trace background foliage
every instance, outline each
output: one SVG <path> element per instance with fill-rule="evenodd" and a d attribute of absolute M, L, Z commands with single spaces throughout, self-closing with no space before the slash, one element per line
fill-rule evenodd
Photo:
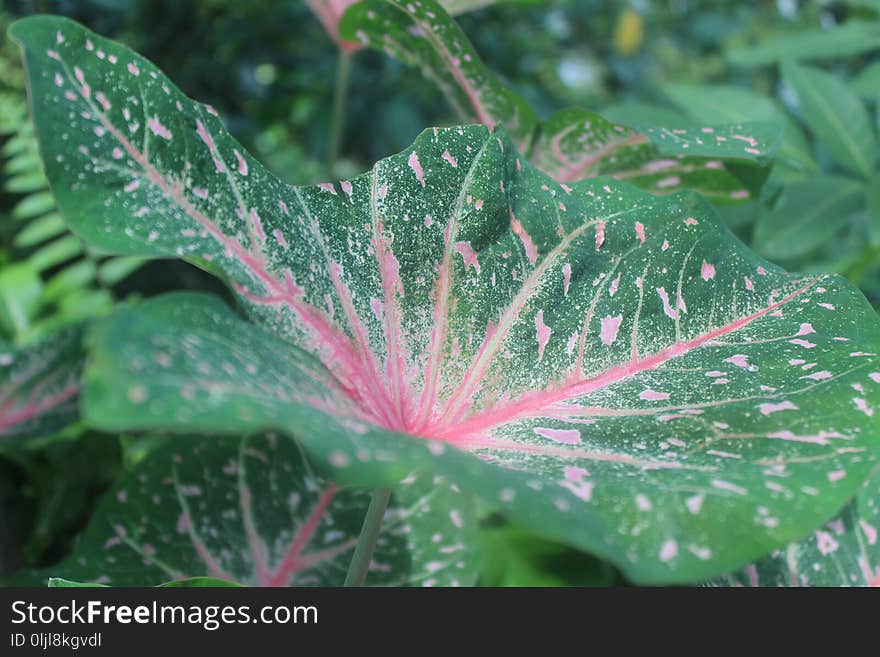
<path fill-rule="evenodd" d="M 653 122 L 775 120 L 785 124 L 785 140 L 761 199 L 723 211 L 729 226 L 759 253 L 795 271 L 838 271 L 858 284 L 875 307 L 880 307 L 880 194 L 877 135 L 880 130 L 880 4 L 869 2 L 732 2 L 705 0 L 632 0 L 626 3 L 595 0 L 562 0 L 550 2 L 499 4 L 461 16 L 458 20 L 487 65 L 534 107 L 542 119 L 569 105 L 587 106 L 621 122 L 649 116 Z M 304 3 L 297 0 L 83 0 L 5 0 L 0 18 L 2 32 L 13 18 L 40 12 L 63 14 L 128 45 L 156 63 L 189 95 L 217 106 L 232 133 L 279 177 L 296 185 L 325 180 L 338 49 Z M 223 295 L 225 290 L 204 274 L 180 262 L 109 258 L 88 249 L 62 226 L 41 170 L 23 94 L 23 77 L 17 49 L 5 38 L 0 49 L 0 180 L 0 343 L 26 345 L 58 327 L 105 314 L 116 304 L 174 289 L 206 290 Z M 139 442 L 123 437 L 120 442 L 73 426 L 60 435 L 34 439 L 15 449 L 0 448 L 0 574 L 48 567 L 67 556 L 98 502 L 138 459 Z M 344 139 L 332 176 L 350 176 L 408 145 L 425 126 L 453 123 L 456 118 L 437 90 L 414 70 L 383 54 L 364 50 L 353 56 Z M 484 584 L 608 585 L 622 581 L 610 566 L 575 551 L 534 537 L 486 512 L 481 536 L 488 558 L 481 578 Z M 832 110 L 810 101 L 813 96 L 833 100 Z M 836 192 L 826 206 L 817 204 L 829 188 Z M 841 124 L 828 116 L 847 116 Z"/>

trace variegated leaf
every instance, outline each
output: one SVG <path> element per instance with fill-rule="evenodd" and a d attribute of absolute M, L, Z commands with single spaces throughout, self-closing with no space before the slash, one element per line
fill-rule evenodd
<path fill-rule="evenodd" d="M 878 452 L 877 407 L 880 403 L 880 322 L 857 290 L 836 276 L 792 276 L 758 258 L 721 227 L 710 205 L 694 193 L 655 197 L 621 182 L 600 178 L 564 187 L 520 158 L 504 131 L 475 127 L 426 130 L 409 149 L 350 181 L 296 188 L 283 185 L 240 148 L 210 110 L 187 99 L 148 62 L 68 21 L 42 17 L 19 22 L 12 31 L 25 48 L 44 160 L 61 209 L 75 230 L 103 249 L 157 256 L 179 255 L 223 275 L 237 291 L 251 324 L 206 296 L 168 296 L 119 315 L 98 339 L 85 396 L 86 415 L 99 426 L 217 432 L 283 428 L 296 435 L 316 466 L 336 480 L 361 485 L 387 483 L 416 470 L 432 470 L 497 505 L 523 525 L 612 559 L 633 579 L 656 582 L 695 580 L 728 572 L 802 535 L 842 507 L 866 476 Z"/>
<path fill-rule="evenodd" d="M 5 441 L 15 438 L 21 438 L 49 434 L 76 420 L 78 416 L 77 402 L 80 386 L 80 376 L 84 359 L 81 327 L 72 327 L 59 332 L 46 341 L 20 348 L 0 343 L 0 450 Z"/>
<path fill-rule="evenodd" d="M 806 538 L 775 551 L 770 557 L 747 567 L 741 572 L 712 583 L 721 586 L 779 586 L 786 587 L 819 586 L 825 587 L 856 586 L 880 587 L 880 541 L 877 536 L 880 531 L 880 471 L 865 483 L 855 500 L 845 507 L 837 517 L 811 532 Z"/>
<path fill-rule="evenodd" d="M 254 586 L 342 586 L 370 498 L 368 493 L 334 486 L 312 474 L 295 443 L 287 437 L 269 435 L 246 439 L 202 437 L 168 441 L 148 454 L 101 502 L 72 554 L 54 567 L 17 576 L 15 584 L 43 581 L 49 576 L 113 586 L 144 586 L 207 577 Z M 439 479 L 411 477 L 397 488 L 387 511 L 367 581 L 368 585 L 473 585 L 480 560 L 471 501 Z"/>
<path fill-rule="evenodd" d="M 346 36 L 417 67 L 442 90 L 460 116 L 491 127 L 502 123 L 513 135 L 517 145 L 535 165 L 562 183 L 606 174 L 625 180 L 656 193 L 669 193 L 692 188 L 720 203 L 736 203 L 753 197 L 766 178 L 765 166 L 777 150 L 781 137 L 781 126 L 774 123 L 754 123 L 714 126 L 657 128 L 649 126 L 628 127 L 616 124 L 589 110 L 574 107 L 561 111 L 540 125 L 525 103 L 509 89 L 484 65 L 461 29 L 435 0 L 412 2 L 405 0 L 364 0 L 348 10 L 340 26 Z"/>
<path fill-rule="evenodd" d="M 753 198 L 766 176 L 766 166 L 777 149 L 781 135 L 780 125 L 773 123 L 754 123 L 692 128 L 662 128 L 642 127 L 638 130 L 614 123 L 595 113 L 583 109 L 571 108 L 560 112 L 542 124 L 531 151 L 531 163 L 561 182 L 569 182 L 604 175 L 627 181 L 649 191 L 666 194 L 688 189 L 699 192 L 717 204 L 730 204 Z"/>
<path fill-rule="evenodd" d="M 462 121 L 474 121 L 490 127 L 501 122 L 521 148 L 527 147 L 537 124 L 537 116 L 526 101 L 500 81 L 482 62 L 465 34 L 437 1 L 431 0 L 424 2 L 398 2 L 394 0 L 369 0 L 356 3 L 344 15 L 338 29 L 344 37 L 384 52 L 412 66 L 416 67 L 439 88 Z"/>
<path fill-rule="evenodd" d="M 329 36 L 342 48 L 349 51 L 358 50 L 359 44 L 355 41 L 348 41 L 340 37 L 339 24 L 345 12 L 351 5 L 355 4 L 360 0 L 305 0 L 311 11 L 320 22 Z M 457 15 L 483 8 L 501 2 L 525 4 L 534 3 L 541 0 L 439 0 L 442 6 L 452 15 Z"/>

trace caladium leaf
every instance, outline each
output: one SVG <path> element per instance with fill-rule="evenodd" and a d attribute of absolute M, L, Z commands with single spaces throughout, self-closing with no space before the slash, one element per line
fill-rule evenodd
<path fill-rule="evenodd" d="M 740 572 L 712 583 L 723 586 L 777 586 L 790 587 L 813 586 L 859 586 L 880 587 L 880 501 L 880 471 L 866 481 L 855 500 L 845 507 L 839 515 L 811 533 L 804 539 L 774 552 L 770 557 L 747 567 Z"/>
<path fill-rule="evenodd" d="M 540 125 L 526 103 L 503 84 L 483 63 L 456 22 L 433 0 L 415 3 L 404 0 L 366 0 L 353 6 L 345 15 L 340 28 L 345 35 L 417 67 L 442 90 L 460 116 L 490 127 L 501 123 L 511 132 L 518 147 L 541 169 L 563 183 L 601 175 L 612 175 L 658 193 L 670 193 L 687 188 L 697 189 L 717 201 L 731 203 L 752 197 L 766 177 L 752 170 L 770 161 L 781 139 L 781 126 L 771 123 L 740 124 L 664 129 L 646 126 L 629 127 L 616 124 L 589 110 L 574 108 L 565 109 Z"/>
<path fill-rule="evenodd" d="M 689 128 L 655 128 L 644 126 L 638 129 L 616 124 L 589 110 L 571 108 L 560 112 L 542 124 L 530 152 L 531 163 L 561 182 L 569 182 L 602 175 L 609 175 L 656 193 L 671 193 L 687 189 L 700 192 L 718 204 L 729 204 L 752 198 L 763 183 L 767 169 L 755 177 L 755 170 L 768 164 L 778 146 L 781 136 L 781 125 L 772 122 Z"/>
<path fill-rule="evenodd" d="M 43 155 L 61 210 L 74 229 L 104 250 L 187 258 L 224 276 L 236 291 L 251 324 L 209 297 L 188 295 L 160 298 L 118 315 L 102 333 L 88 374 L 84 413 L 102 427 L 237 432 L 281 428 L 295 434 L 319 470 L 353 486 L 387 483 L 416 470 L 431 470 L 494 503 L 522 525 L 612 559 L 633 579 L 652 582 L 703 579 L 733 570 L 800 536 L 838 511 L 852 496 L 876 457 L 880 322 L 858 291 L 836 276 L 792 276 L 758 258 L 720 226 L 711 206 L 695 193 L 656 197 L 603 177 L 564 187 L 520 158 L 503 129 L 490 132 L 482 126 L 426 130 L 407 151 L 376 163 L 371 172 L 334 186 L 286 187 L 243 151 L 209 110 L 187 99 L 147 61 L 67 20 L 39 17 L 17 23 L 12 34 L 24 47 Z"/>
<path fill-rule="evenodd" d="M 412 66 L 418 67 L 423 75 L 434 82 L 447 99 L 462 121 L 475 121 L 488 126 L 502 123 L 520 147 L 528 146 L 537 123 L 537 116 L 529 104 L 499 80 L 485 65 L 475 52 L 468 38 L 442 6 L 433 0 L 416 3 L 399 2 L 392 0 L 369 0 L 356 3 L 345 13 L 339 26 L 341 34 L 346 38 L 382 51 Z"/>
<path fill-rule="evenodd" d="M 351 5 L 355 4 L 360 0 L 305 0 L 312 12 L 321 23 L 328 34 L 342 50 L 351 51 L 357 50 L 360 46 L 359 42 L 346 40 L 340 37 L 339 24 L 345 12 Z M 439 0 L 442 6 L 452 15 L 462 14 L 502 2 L 522 4 L 532 4 L 541 0 Z"/>
<path fill-rule="evenodd" d="M 205 578 L 257 586 L 342 586 L 370 498 L 367 492 L 337 487 L 313 475 L 296 444 L 287 437 L 267 435 L 243 439 L 200 437 L 165 442 L 136 465 L 100 503 L 72 554 L 56 566 L 17 577 L 15 582 L 45 581 L 47 576 L 114 586 L 145 586 L 173 582 L 177 585 L 207 585 L 191 580 Z M 367 581 L 369 585 L 473 585 L 481 557 L 474 544 L 479 540 L 468 497 L 431 476 L 406 480 L 395 492 L 386 515 Z"/>
<path fill-rule="evenodd" d="M 78 416 L 77 402 L 80 386 L 80 377 L 84 359 L 81 327 L 72 327 L 59 332 L 45 341 L 21 348 L 16 348 L 0 342 L 0 450 L 3 443 L 14 438 L 21 438 L 49 434 L 76 420 Z"/>

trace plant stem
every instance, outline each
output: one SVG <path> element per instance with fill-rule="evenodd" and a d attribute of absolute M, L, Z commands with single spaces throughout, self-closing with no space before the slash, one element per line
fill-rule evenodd
<path fill-rule="evenodd" d="M 385 513 L 391 494 L 391 488 L 381 488 L 373 491 L 372 497 L 365 518 L 354 554 L 344 583 L 345 587 L 362 586 L 365 580 L 372 559 L 372 555 L 378 539 Z"/>
<path fill-rule="evenodd" d="M 329 143 L 327 158 L 327 175 L 332 178 L 335 165 L 338 158 L 345 127 L 346 111 L 352 53 L 339 47 L 338 52 L 331 120 Z"/>

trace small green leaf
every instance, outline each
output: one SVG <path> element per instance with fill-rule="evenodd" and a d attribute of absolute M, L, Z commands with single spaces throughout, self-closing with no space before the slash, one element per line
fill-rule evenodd
<path fill-rule="evenodd" d="M 870 174 L 877 156 L 877 141 L 865 106 L 849 87 L 840 79 L 819 69 L 788 63 L 783 66 L 783 78 L 797 93 L 800 110 L 806 123 L 836 162 L 853 173 L 866 177 Z"/>
<path fill-rule="evenodd" d="M 80 255 L 83 251 L 83 247 L 81 241 L 74 235 L 64 235 L 47 244 L 43 245 L 28 258 L 28 262 L 36 271 L 41 272 L 56 266 Z"/>
<path fill-rule="evenodd" d="M 19 248 L 29 248 L 65 233 L 67 228 L 62 217 L 57 213 L 50 213 L 37 218 L 27 224 L 27 226 L 17 233 L 14 241 L 14 245 Z"/>
<path fill-rule="evenodd" d="M 30 194 L 17 203 L 12 212 L 12 218 L 19 220 L 24 220 L 39 216 L 48 212 L 55 208 L 55 201 L 51 192 L 47 191 L 43 191 Z"/>
<path fill-rule="evenodd" d="M 112 257 L 101 263 L 98 273 L 98 278 L 103 285 L 112 286 L 123 280 L 143 265 L 147 259 L 136 257 Z"/>
<path fill-rule="evenodd" d="M 852 213 L 864 206 L 864 182 L 837 176 L 814 176 L 805 180 L 788 183 L 772 210 L 763 213 L 757 225 L 753 242 L 763 255 L 778 260 L 789 260 L 813 251 L 829 239 L 848 222 Z"/>
<path fill-rule="evenodd" d="M 54 302 L 69 294 L 74 293 L 85 288 L 96 279 L 96 265 L 90 260 L 81 260 L 73 263 L 52 276 L 47 282 L 43 298 L 46 302 Z"/>
<path fill-rule="evenodd" d="M 0 268 L 0 330 L 11 337 L 17 339 L 26 334 L 39 308 L 43 288 L 41 279 L 38 272 L 27 262 L 19 262 Z"/>

